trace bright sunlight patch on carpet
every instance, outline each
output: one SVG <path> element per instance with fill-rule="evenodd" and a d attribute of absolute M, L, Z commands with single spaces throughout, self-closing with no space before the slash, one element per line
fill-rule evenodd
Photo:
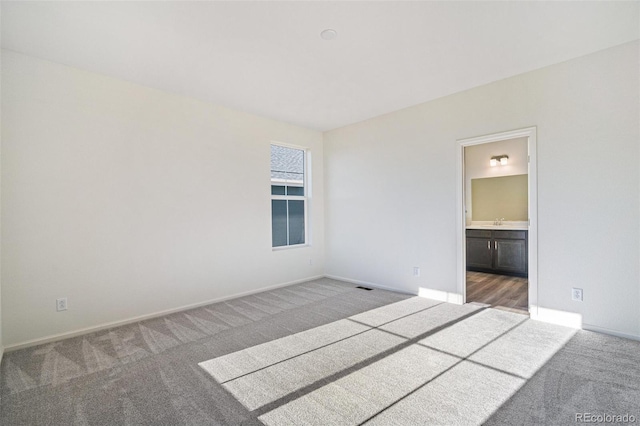
<path fill-rule="evenodd" d="M 575 329 L 530 320 L 522 315 L 471 305 L 456 305 L 418 297 L 414 297 L 322 326 L 203 362 L 198 364 L 263 422 L 268 425 L 301 424 L 432 424 L 480 424 L 501 406 L 573 336 Z"/>

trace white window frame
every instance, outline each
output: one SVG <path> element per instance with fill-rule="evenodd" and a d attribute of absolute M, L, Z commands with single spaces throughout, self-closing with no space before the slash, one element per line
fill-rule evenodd
<path fill-rule="evenodd" d="M 284 250 L 310 246 L 309 222 L 310 174 L 310 150 L 305 147 L 271 141 L 270 146 L 277 146 L 299 150 L 303 151 L 303 177 L 302 181 L 285 179 L 270 179 L 269 192 L 271 195 L 271 200 L 299 200 L 303 201 L 304 211 L 304 243 L 291 245 L 286 245 L 273 247 L 273 227 L 270 228 L 271 246 L 273 251 Z M 273 185 L 282 186 L 304 187 L 304 196 L 282 195 L 275 195 L 271 194 L 271 188 Z M 289 240 L 289 227 L 287 222 L 287 241 Z M 271 223 L 273 223 L 273 210 L 271 210 Z M 287 210 L 287 221 L 289 217 Z M 272 160 L 270 155 L 269 160 Z"/>

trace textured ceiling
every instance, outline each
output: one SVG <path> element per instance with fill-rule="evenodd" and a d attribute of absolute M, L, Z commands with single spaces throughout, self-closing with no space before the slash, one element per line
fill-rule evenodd
<path fill-rule="evenodd" d="M 2 1 L 2 47 L 8 49 L 314 129 L 332 129 L 630 41 L 639 39 L 639 2 L 207 2 L 12 2 Z M 334 28 L 339 36 L 333 41 L 323 41 L 318 34 L 325 28 Z"/>

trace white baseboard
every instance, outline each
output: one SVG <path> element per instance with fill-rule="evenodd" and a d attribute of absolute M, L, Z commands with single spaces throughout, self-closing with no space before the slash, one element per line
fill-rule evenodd
<path fill-rule="evenodd" d="M 346 282 L 375 288 L 383 290 L 392 291 L 398 293 L 408 294 L 416 296 L 418 294 L 404 290 L 401 290 L 394 288 L 370 282 L 359 280 L 343 277 L 332 275 L 323 275 L 327 278 Z"/>
<path fill-rule="evenodd" d="M 239 293 L 153 313 L 84 328 L 10 345 L 0 349 L 0 363 L 2 360 L 4 352 L 8 352 L 61 340 L 103 330 L 192 309 L 232 299 L 310 281 L 324 277 L 332 279 L 365 286 L 414 296 L 418 294 L 366 281 L 331 275 L 319 275 Z M 589 324 L 578 323 L 576 316 L 570 313 L 561 313 L 561 315 L 556 311 L 548 310 L 538 307 L 538 314 L 534 315 L 535 310 L 531 309 L 531 319 L 587 330 L 634 340 L 640 341 L 640 336 Z M 436 294 L 427 296 L 428 288 L 427 292 L 421 291 L 419 296 L 438 299 Z M 451 300 L 443 300 L 451 303 Z"/>
<path fill-rule="evenodd" d="M 459 305 L 463 305 L 462 295 L 458 293 L 447 292 L 442 290 L 431 289 L 424 287 L 420 287 L 419 290 L 418 295 L 425 298 Z"/>
<path fill-rule="evenodd" d="M 560 325 L 572 328 L 581 329 L 624 338 L 640 341 L 640 336 L 607 328 L 585 323 L 582 322 L 582 317 L 580 314 L 550 309 L 537 306 L 532 306 L 530 309 L 530 318 L 534 320 Z"/>
<path fill-rule="evenodd" d="M 628 339 L 633 340 L 640 341 L 640 335 L 636 335 L 622 332 L 615 330 L 610 329 L 589 324 L 583 324 L 583 329 L 585 330 L 611 335 Z"/>
<path fill-rule="evenodd" d="M 546 308 L 533 305 L 529 307 L 530 319 L 539 321 L 568 327 L 578 329 L 582 329 L 582 318 L 581 314 Z"/>
<path fill-rule="evenodd" d="M 4 351 L 8 352 L 61 340 L 86 334 L 133 323 L 166 315 L 184 311 L 224 301 L 267 291 L 279 288 L 319 279 L 324 277 L 324 275 L 319 275 L 297 280 L 239 293 L 179 307 L 143 315 L 84 328 L 68 332 L 58 334 L 10 345 L 5 347 Z M 0 361 L 2 352 L 0 350 Z"/>

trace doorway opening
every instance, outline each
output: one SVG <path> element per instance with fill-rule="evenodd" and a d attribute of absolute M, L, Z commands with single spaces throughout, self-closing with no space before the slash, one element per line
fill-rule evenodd
<path fill-rule="evenodd" d="M 463 303 L 478 303 L 505 310 L 537 316 L 537 216 L 536 127 L 518 130 L 459 140 L 458 181 L 458 290 Z"/>

